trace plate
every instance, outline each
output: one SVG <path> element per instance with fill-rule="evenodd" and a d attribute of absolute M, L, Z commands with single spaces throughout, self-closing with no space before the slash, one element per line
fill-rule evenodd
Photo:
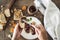
<path fill-rule="evenodd" d="M 26 39 L 36 39 L 37 38 L 37 34 L 33 35 L 30 33 L 26 33 L 24 29 L 23 28 L 21 35 Z M 32 20 L 27 23 L 32 23 L 34 21 L 36 24 L 37 25 L 41 24 L 40 20 L 39 20 L 35 17 L 30 16 L 26 18 L 28 19 L 32 18 Z"/>

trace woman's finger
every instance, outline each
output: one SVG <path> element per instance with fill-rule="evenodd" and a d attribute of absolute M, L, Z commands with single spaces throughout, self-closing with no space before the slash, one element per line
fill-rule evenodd
<path fill-rule="evenodd" d="M 41 30 L 37 28 L 35 29 L 37 33 L 41 33 Z"/>
<path fill-rule="evenodd" d="M 21 30 L 19 23 L 17 23 L 14 30 L 12 40 L 16 39 L 15 38 L 20 36 Z"/>
<path fill-rule="evenodd" d="M 36 34 L 40 35 L 39 34 L 37 30 L 36 31 L 35 29 Z"/>
<path fill-rule="evenodd" d="M 40 31 L 40 29 L 33 25 L 32 26 L 34 29 L 35 27 L 35 31 L 36 29 L 39 33 Z"/>
<path fill-rule="evenodd" d="M 42 24 L 38 25 L 37 24 L 37 28 L 41 30 L 42 31 L 46 30 L 45 29 Z"/>
<path fill-rule="evenodd" d="M 37 35 L 39 39 L 41 35 L 41 34 L 42 33 L 37 30 L 35 30 L 35 31 Z"/>

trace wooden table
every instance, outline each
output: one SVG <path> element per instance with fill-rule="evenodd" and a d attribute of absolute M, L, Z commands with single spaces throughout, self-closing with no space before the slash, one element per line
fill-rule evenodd
<path fill-rule="evenodd" d="M 33 3 L 34 0 L 18 0 L 15 3 L 12 8 L 18 8 L 21 9 L 21 8 L 23 5 L 25 5 L 28 7 L 31 3 Z M 6 36 L 9 35 L 10 33 L 9 29 L 11 28 L 9 26 L 7 26 L 6 30 L 0 32 L 0 40 L 12 40 Z M 36 16 L 35 17 L 37 17 L 38 19 L 41 20 L 42 23 L 43 23 L 43 19 L 42 16 L 43 16 L 39 11 L 38 13 L 35 14 Z M 0 5 L 2 4 L 5 6 L 9 3 L 10 0 L 2 0 L 0 1 Z M 27 12 L 24 12 L 24 15 L 26 15 L 26 16 L 30 16 L 27 14 Z M 51 37 L 48 35 L 48 38 L 49 40 L 52 40 Z M 21 40 L 27 40 L 22 37 L 21 37 Z M 58 3 L 58 1 L 54 1 L 55 3 Z M 60 2 L 60 1 L 59 2 Z M 59 4 L 58 5 L 59 5 Z M 60 6 L 59 7 L 60 7 Z M 12 19 L 12 18 L 11 18 Z"/>

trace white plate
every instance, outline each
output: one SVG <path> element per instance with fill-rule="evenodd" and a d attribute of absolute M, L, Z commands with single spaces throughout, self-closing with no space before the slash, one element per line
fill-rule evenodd
<path fill-rule="evenodd" d="M 23 28 L 21 35 L 26 39 L 36 39 L 37 38 L 37 34 L 33 35 L 30 33 L 26 33 L 24 29 Z M 31 23 L 34 21 L 36 24 L 37 25 L 42 23 L 35 17 L 30 17 L 32 16 L 26 18 L 28 19 L 32 18 L 32 20 L 28 22 Z"/>

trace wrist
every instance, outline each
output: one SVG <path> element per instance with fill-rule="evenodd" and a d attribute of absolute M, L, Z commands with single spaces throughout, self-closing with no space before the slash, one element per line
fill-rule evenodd
<path fill-rule="evenodd" d="M 39 35 L 39 40 L 48 40 L 48 36 L 47 33 L 41 33 L 40 37 Z"/>

